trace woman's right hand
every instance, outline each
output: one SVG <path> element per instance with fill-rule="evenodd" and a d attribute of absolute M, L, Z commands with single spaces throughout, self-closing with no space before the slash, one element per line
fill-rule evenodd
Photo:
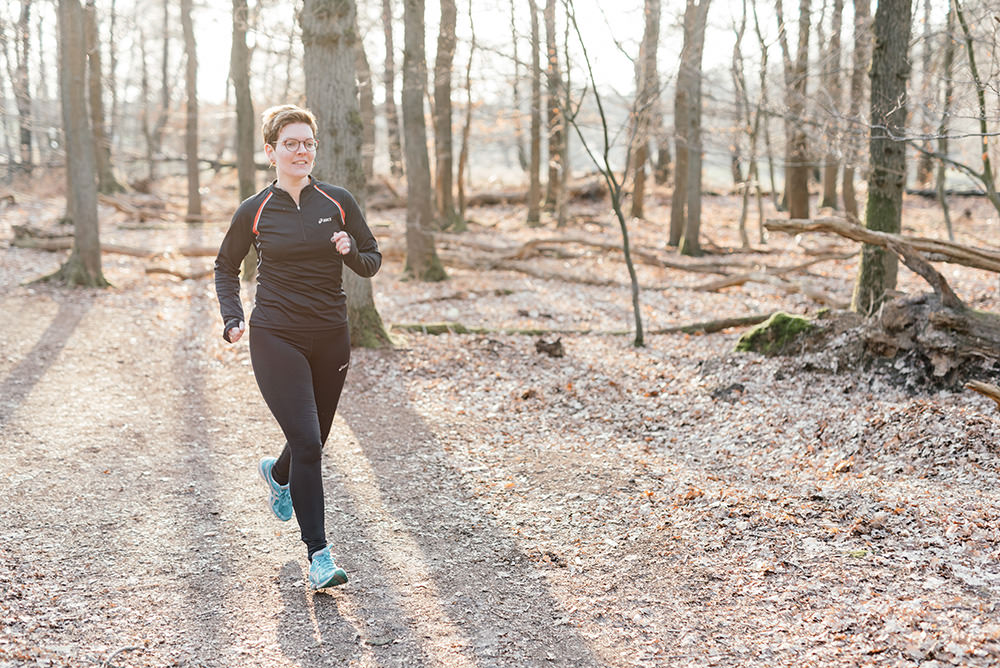
<path fill-rule="evenodd" d="M 239 326 L 228 329 L 228 334 L 230 343 L 236 343 L 242 336 L 245 330 L 245 323 L 242 321 L 240 321 Z"/>

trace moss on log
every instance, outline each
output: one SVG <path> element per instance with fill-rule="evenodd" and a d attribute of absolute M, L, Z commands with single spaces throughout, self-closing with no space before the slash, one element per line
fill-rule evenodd
<path fill-rule="evenodd" d="M 742 352 L 756 352 L 766 355 L 778 355 L 784 353 L 799 335 L 812 329 L 812 323 L 806 318 L 779 311 L 771 315 L 768 320 L 742 335 L 736 345 L 736 350 Z"/>

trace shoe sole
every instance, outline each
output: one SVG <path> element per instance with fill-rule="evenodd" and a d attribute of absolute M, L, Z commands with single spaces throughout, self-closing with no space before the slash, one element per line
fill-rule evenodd
<path fill-rule="evenodd" d="M 330 580 L 323 584 L 317 585 L 313 584 L 313 589 L 316 590 L 345 584 L 348 580 L 346 573 L 343 569 L 337 568 Z"/>

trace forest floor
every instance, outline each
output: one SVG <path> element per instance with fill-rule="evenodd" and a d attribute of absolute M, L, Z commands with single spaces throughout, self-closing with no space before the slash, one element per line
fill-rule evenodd
<path fill-rule="evenodd" d="M 0 203 L 0 448 L 0 666 L 377 667 L 990 666 L 1000 665 L 1000 415 L 991 401 L 960 388 L 913 393 L 874 372 L 833 367 L 821 353 L 787 359 L 732 352 L 740 329 L 705 335 L 649 334 L 642 349 L 632 346 L 630 292 L 621 254 L 563 242 L 526 261 L 479 262 L 542 236 L 620 243 L 620 233 L 604 202 L 577 203 L 569 228 L 527 229 L 516 205 L 472 210 L 470 231 L 438 238 L 451 279 L 435 285 L 403 280 L 404 216 L 400 210 L 372 211 L 368 219 L 387 252 L 373 287 L 386 324 L 456 321 L 491 332 L 436 336 L 397 329 L 392 349 L 357 349 L 324 462 L 329 537 L 350 583 L 314 594 L 307 586 L 305 553 L 294 522 L 280 524 L 267 510 L 255 463 L 283 441 L 253 382 L 246 345 L 223 342 L 211 277 L 191 280 L 145 272 L 150 264 L 186 271 L 208 269 L 212 258 L 168 255 L 155 260 L 105 253 L 106 290 L 78 290 L 28 282 L 59 267 L 65 255 L 10 246 L 14 223 L 53 227 L 63 205 L 58 193 L 15 190 L 13 203 Z M 853 243 L 819 236 L 773 237 L 742 252 L 736 228 L 738 198 L 721 196 L 704 200 L 704 259 L 679 258 L 663 244 L 669 209 L 661 199 L 630 230 L 635 247 L 690 266 L 690 271 L 640 263 L 642 314 L 648 330 L 781 309 L 812 316 L 822 304 L 760 281 L 712 292 L 697 289 L 714 278 L 707 265 L 762 269 L 802 264 L 819 251 L 850 252 Z M 218 246 L 235 199 L 231 188 L 208 184 L 209 223 L 181 223 L 182 197 L 170 195 L 162 218 L 143 222 L 102 204 L 102 241 L 166 251 L 188 245 Z M 977 308 L 1000 311 L 996 274 L 939 264 L 958 295 Z M 794 275 L 837 301 L 849 302 L 856 258 L 818 263 Z M 982 202 L 960 201 L 957 241 L 997 248 L 1000 222 Z M 934 203 L 908 198 L 904 232 L 941 236 Z M 565 357 L 537 352 L 537 336 L 507 333 L 508 327 L 560 330 Z M 901 292 L 928 292 L 923 280 L 901 267 Z"/>

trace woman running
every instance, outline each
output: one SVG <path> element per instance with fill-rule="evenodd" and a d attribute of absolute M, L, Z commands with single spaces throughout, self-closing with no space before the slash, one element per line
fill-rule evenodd
<path fill-rule="evenodd" d="M 267 109 L 261 118 L 264 149 L 277 177 L 268 187 L 239 204 L 215 261 L 215 283 L 224 327 L 223 338 L 232 344 L 241 339 L 246 328 L 240 293 L 239 269 L 252 243 L 258 254 L 256 295 L 249 323 L 249 345 L 253 371 L 264 400 L 287 440 L 278 458 L 264 457 L 257 467 L 268 488 L 268 505 L 275 516 L 286 522 L 295 514 L 310 563 L 309 580 L 314 590 L 347 582 L 346 572 L 335 564 L 326 538 L 321 453 L 332 424 L 350 362 L 350 345 L 345 294 L 342 288 L 343 265 L 363 277 L 372 277 L 382 265 L 378 246 L 354 197 L 346 189 L 317 181 L 311 176 L 317 149 L 315 116 L 309 111 L 289 104 Z"/>

